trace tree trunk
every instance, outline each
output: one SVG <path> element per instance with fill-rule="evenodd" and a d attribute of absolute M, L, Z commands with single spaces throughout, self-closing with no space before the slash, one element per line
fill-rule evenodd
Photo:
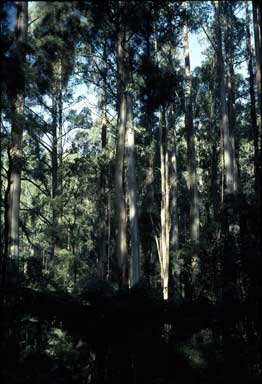
<path fill-rule="evenodd" d="M 147 94 L 147 99 L 145 104 L 146 112 L 146 126 L 147 130 L 146 134 L 145 143 L 147 151 L 145 184 L 145 195 L 143 204 L 145 212 L 144 217 L 145 217 L 144 224 L 144 235 L 141 239 L 141 244 L 143 248 L 143 254 L 144 258 L 143 263 L 143 273 L 148 285 L 150 286 L 151 282 L 153 254 L 154 248 L 154 239 L 153 234 L 154 230 L 153 215 L 155 199 L 154 198 L 154 161 L 155 151 L 153 127 L 153 108 L 150 90 Z M 150 40 L 151 32 L 150 30 L 151 26 L 149 19 L 147 22 L 146 47 L 146 59 L 149 66 L 152 61 L 151 44 Z M 148 71 L 146 81 L 150 84 L 151 71 Z"/>
<path fill-rule="evenodd" d="M 159 112 L 160 116 L 159 122 L 160 134 L 160 162 L 161 184 L 161 212 L 160 216 L 161 222 L 160 232 L 159 249 L 159 253 L 161 273 L 163 296 L 164 300 L 168 300 L 169 268 L 169 261 L 170 253 L 169 255 L 170 243 L 170 209 L 169 178 L 169 157 L 167 141 L 168 134 L 167 129 L 165 107 Z"/>
<path fill-rule="evenodd" d="M 262 148 L 262 106 L 261 83 L 261 71 L 262 71 L 261 67 L 262 63 L 261 56 L 261 32 L 261 4 L 253 0 L 253 18 L 254 32 L 255 46 L 256 68 L 256 83 L 257 87 L 258 107 L 258 124 L 259 140 L 258 169 L 258 182 L 257 189 L 258 187 L 257 196 L 257 204 L 260 220 L 261 223 L 261 190 L 262 168 L 262 156 L 261 152 Z"/>
<path fill-rule="evenodd" d="M 130 280 L 130 285 L 131 287 L 138 283 L 140 278 L 140 268 L 139 245 L 138 215 L 137 210 L 137 199 L 135 167 L 135 148 L 134 131 L 132 106 L 132 95 L 128 92 L 126 96 L 127 104 L 127 145 L 128 167 L 128 191 L 129 207 L 130 225 L 131 247 L 131 257 Z"/>
<path fill-rule="evenodd" d="M 103 58 L 105 67 L 104 70 L 105 70 L 103 78 L 103 91 L 101 103 L 102 115 L 101 138 L 101 147 L 102 161 L 100 175 L 100 197 L 99 202 L 100 206 L 99 225 L 99 277 L 104 280 L 107 261 L 106 249 L 107 241 L 107 220 L 104 216 L 104 213 L 107 209 L 108 199 L 106 195 L 106 188 L 108 180 L 108 175 L 106 167 L 104 161 L 106 157 L 107 137 L 107 89 L 106 91 L 107 83 L 107 58 L 106 47 L 104 47 L 104 56 Z"/>
<path fill-rule="evenodd" d="M 117 231 L 117 237 L 116 241 L 118 265 L 120 275 L 119 277 L 121 285 L 127 285 L 128 281 L 127 270 L 127 244 L 126 231 L 127 227 L 125 198 L 124 191 L 124 163 L 125 141 L 125 136 L 127 116 L 126 95 L 125 97 L 126 87 L 126 77 L 127 79 L 125 60 L 125 52 L 124 48 L 125 44 L 125 33 L 119 31 L 117 41 L 117 58 L 119 82 L 118 89 L 119 110 L 118 127 L 118 135 L 116 159 L 115 174 L 116 211 Z"/>
<path fill-rule="evenodd" d="M 212 136 L 211 139 L 211 175 L 210 198 L 212 202 L 213 218 L 216 222 L 218 214 L 218 193 L 217 176 L 218 170 L 217 172 L 218 162 L 218 152 L 217 148 L 218 144 L 217 145 L 218 138 L 215 114 L 214 88 L 212 86 L 209 93 L 210 104 L 209 113 L 210 131 Z"/>
<path fill-rule="evenodd" d="M 170 167 L 171 165 L 170 174 L 170 189 L 171 187 L 170 196 L 170 215 L 171 219 L 170 240 L 170 252 L 172 260 L 173 268 L 172 275 L 173 273 L 175 287 L 179 292 L 181 291 L 180 286 L 180 278 L 181 270 L 178 258 L 177 257 L 177 252 L 179 245 L 179 235 L 178 218 L 177 199 L 178 185 L 177 162 L 177 158 L 176 135 L 176 127 L 171 127 L 173 128 L 171 140 L 172 149 L 171 152 Z"/>
<path fill-rule="evenodd" d="M 258 145 L 259 141 L 259 135 L 257 123 L 256 112 L 255 90 L 254 85 L 253 62 L 253 57 L 251 41 L 250 26 L 250 15 L 249 11 L 248 0 L 245 1 L 246 19 L 246 40 L 248 56 L 248 63 L 249 83 L 250 105 L 251 132 L 250 137 L 252 137 L 254 144 L 254 163 L 255 185 L 255 190 L 256 196 L 258 196 L 259 190 L 259 159 L 258 157 L 259 153 L 259 149 Z"/>
<path fill-rule="evenodd" d="M 229 2 L 225 4 L 225 17 L 226 25 L 224 38 L 225 40 L 225 51 L 226 55 L 227 75 L 228 108 L 229 132 L 230 147 L 231 153 L 230 155 L 232 159 L 233 165 L 233 189 L 235 195 L 237 193 L 238 185 L 238 169 L 236 155 L 235 131 L 236 127 L 235 106 L 235 80 L 234 67 L 233 60 L 234 60 L 232 28 L 232 19 L 233 17 L 232 4 Z"/>
<path fill-rule="evenodd" d="M 186 82 L 185 91 L 185 124 L 187 139 L 188 172 L 188 184 L 190 204 L 190 215 L 189 219 L 190 227 L 190 239 L 193 244 L 193 252 L 191 260 L 191 269 L 192 273 L 191 278 L 193 284 L 196 280 L 200 266 L 197 249 L 197 244 L 199 240 L 199 207 L 198 194 L 197 177 L 195 153 L 195 145 L 193 121 L 192 102 L 192 83 L 190 71 L 190 57 L 189 52 L 188 31 L 187 20 L 185 20 L 183 26 L 183 45 L 185 65 L 185 78 Z M 186 2 L 183 2 L 183 7 L 186 12 Z"/>
<path fill-rule="evenodd" d="M 59 69 L 59 79 L 58 102 L 58 194 L 60 198 L 58 204 L 58 223 L 60 227 L 62 223 L 63 207 L 63 203 L 61 199 L 63 194 L 63 88 L 62 69 L 62 65 L 60 62 Z M 61 232 L 61 227 L 60 230 Z"/>
<path fill-rule="evenodd" d="M 5 245 L 4 258 L 2 268 L 2 284 L 5 285 L 5 280 L 6 276 L 8 259 L 14 260 L 12 261 L 18 264 L 19 250 L 19 214 L 20 204 L 21 182 L 21 175 L 23 155 L 22 145 L 24 125 L 24 106 L 25 62 L 25 46 L 27 38 L 28 14 L 28 2 L 22 2 L 17 6 L 16 35 L 16 50 L 15 54 L 17 59 L 18 66 L 17 67 L 18 74 L 23 77 L 21 84 L 23 84 L 21 88 L 17 90 L 12 102 L 12 116 L 11 139 L 11 143 L 8 152 L 9 161 L 8 178 L 8 183 L 5 198 Z"/>
<path fill-rule="evenodd" d="M 219 1 L 215 1 L 216 30 L 217 44 L 217 80 L 219 89 L 220 121 L 220 127 L 221 135 L 223 138 L 223 154 L 225 170 L 225 196 L 224 203 L 221 210 L 221 225 L 224 238 L 224 242 L 223 251 L 221 256 L 222 272 L 222 277 L 223 281 L 222 288 L 222 298 L 225 300 L 229 300 L 230 290 L 235 289 L 236 277 L 235 271 L 237 270 L 235 255 L 236 255 L 234 248 L 235 242 L 230 233 L 230 225 L 235 222 L 234 201 L 234 160 L 230 135 L 228 110 L 227 106 L 225 86 L 225 73 L 224 60 L 222 46 L 222 36 L 225 36 L 225 31 L 221 29 L 221 25 L 223 25 L 221 14 L 221 7 L 225 4 Z M 223 164 L 222 166 L 222 173 L 223 171 Z"/>
<path fill-rule="evenodd" d="M 172 252 L 174 252 L 178 249 L 179 243 L 179 233 L 178 222 L 177 199 L 178 178 L 177 167 L 177 157 L 176 134 L 176 128 L 173 129 L 172 138 L 171 163 L 170 185 L 171 187 L 171 205 L 170 203 L 171 211 L 171 238 L 170 240 Z"/>
<path fill-rule="evenodd" d="M 111 195 L 109 191 L 108 195 L 107 208 L 107 260 L 106 279 L 108 280 L 110 279 L 111 269 L 110 261 L 111 261 L 111 220 Z"/>
<path fill-rule="evenodd" d="M 1 282 L 2 270 L 2 266 L 4 258 L 3 250 L 4 246 L 3 239 L 4 235 L 3 230 L 2 212 L 3 206 L 2 185 L 3 187 L 2 176 L 2 165 L 3 167 L 2 160 L 2 79 L 0 75 L 0 280 Z"/>
<path fill-rule="evenodd" d="M 62 246 L 61 241 L 61 229 L 63 209 L 62 196 L 63 190 L 62 186 L 63 178 L 63 73 L 62 60 L 60 59 L 53 64 L 54 85 L 52 91 L 52 151 L 51 155 L 52 173 L 52 232 L 51 255 L 52 259 L 57 252 L 58 248 Z"/>
<path fill-rule="evenodd" d="M 58 149 L 57 126 L 57 107 L 56 90 L 54 90 L 52 97 L 52 149 L 51 158 L 52 180 L 52 228 L 51 251 L 51 259 L 55 256 L 57 250 L 58 242 L 58 233 L 57 229 L 58 223 L 58 208 L 56 199 L 58 194 Z"/>
<path fill-rule="evenodd" d="M 217 62 L 218 76 L 219 90 L 220 112 L 220 126 L 221 136 L 223 139 L 223 153 L 225 172 L 225 196 L 228 198 L 234 196 L 234 160 L 232 154 L 232 146 L 230 137 L 229 126 L 229 122 L 228 111 L 226 102 L 225 81 L 225 75 L 224 62 L 222 48 L 221 13 L 221 2 L 215 1 L 216 16 L 216 20 L 217 52 Z M 223 163 L 222 165 L 222 173 L 223 171 Z M 224 192 L 222 189 L 222 194 Z"/>
<path fill-rule="evenodd" d="M 166 109 L 165 105 L 161 105 L 159 112 L 159 141 L 160 163 L 160 174 L 161 178 L 160 182 L 161 186 L 160 218 L 160 231 L 159 238 L 155 237 L 157 244 L 157 248 L 160 265 L 161 285 L 162 283 L 163 296 L 164 300 L 168 300 L 169 290 L 169 275 L 170 253 L 170 196 L 169 173 L 169 163 L 168 140 L 168 128 L 166 122 Z M 154 23 L 154 44 L 155 62 L 158 67 L 160 60 L 159 54 L 157 29 Z"/>

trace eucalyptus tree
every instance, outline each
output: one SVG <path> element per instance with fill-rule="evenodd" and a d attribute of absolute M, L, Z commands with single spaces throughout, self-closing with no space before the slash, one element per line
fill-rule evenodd
<path fill-rule="evenodd" d="M 190 239 L 193 243 L 194 249 L 199 240 L 199 228 L 200 224 L 199 213 L 198 190 L 198 186 L 196 165 L 195 144 L 195 139 L 193 121 L 192 98 L 192 83 L 190 69 L 189 40 L 188 42 L 188 20 L 187 5 L 184 1 L 182 5 L 185 13 L 184 16 L 185 17 L 183 25 L 183 45 L 185 65 L 185 124 L 187 139 L 188 172 L 188 184 L 190 199 L 190 218 L 189 222 L 190 228 Z M 192 270 L 192 282 L 194 283 L 196 279 L 196 276 L 199 272 L 199 262 L 196 248 L 192 256 L 191 266 Z"/>
<path fill-rule="evenodd" d="M 233 164 L 233 184 L 234 194 L 236 194 L 238 190 L 238 174 L 236 154 L 236 136 L 235 138 L 236 130 L 235 89 L 235 75 L 234 60 L 236 55 L 236 51 L 234 42 L 235 34 L 236 32 L 240 33 L 239 29 L 236 28 L 236 21 L 234 16 L 234 12 L 233 5 L 229 2 L 225 2 L 223 11 L 224 15 L 224 22 L 225 26 L 224 35 L 225 59 L 226 67 L 226 86 L 228 98 L 228 108 L 229 130 L 229 135 L 231 151 L 231 155 Z"/>
<path fill-rule="evenodd" d="M 219 92 L 220 114 L 220 128 L 222 140 L 221 145 L 222 143 L 222 178 L 225 168 L 225 195 L 227 201 L 234 195 L 234 161 L 232 155 L 232 144 L 230 138 L 228 110 L 226 102 L 225 74 L 225 67 L 223 51 L 222 46 L 222 29 L 223 25 L 222 20 L 222 7 L 221 3 L 216 1 L 215 3 L 216 19 L 216 26 L 217 48 L 216 55 L 217 53 L 217 67 L 219 83 Z M 222 204 L 224 204 L 223 193 L 223 184 L 224 180 L 222 180 Z"/>
<path fill-rule="evenodd" d="M 153 26 L 154 48 L 154 70 L 153 74 L 155 78 L 152 89 L 154 104 L 154 109 L 158 114 L 158 125 L 156 125 L 157 139 L 155 147 L 157 152 L 155 162 L 159 162 L 159 166 L 160 174 L 155 170 L 155 182 L 154 187 L 155 191 L 159 196 L 159 200 L 157 210 L 159 213 L 159 228 L 158 233 L 155 229 L 155 238 L 159 260 L 161 282 L 164 299 L 168 299 L 170 282 L 171 267 L 171 252 L 174 259 L 178 243 L 177 200 L 177 187 L 176 160 L 175 131 L 176 129 L 172 115 L 176 97 L 179 93 L 179 86 L 177 70 L 177 51 L 178 37 L 174 33 L 179 23 L 178 13 L 179 3 L 165 4 L 159 8 L 155 14 L 155 18 Z M 174 283 L 179 285 L 178 280 Z"/>
<path fill-rule="evenodd" d="M 51 120 L 49 132 L 51 143 L 49 149 L 51 160 L 51 182 L 52 238 L 50 251 L 52 257 L 56 253 L 56 249 L 61 245 L 61 241 L 58 226 L 61 230 L 62 212 L 63 207 L 62 198 L 63 192 L 62 188 L 63 182 L 63 145 L 64 129 L 63 131 L 64 117 L 63 104 L 67 94 L 67 86 L 74 67 L 75 51 L 75 47 L 77 40 L 76 26 L 78 21 L 78 17 L 75 12 L 74 5 L 67 3 L 66 4 L 58 3 L 51 5 L 47 2 L 36 5 L 37 23 L 34 29 L 35 42 L 37 46 L 35 67 L 40 77 L 36 81 L 38 88 L 38 94 L 37 98 L 50 116 Z M 48 96 L 48 103 L 44 101 L 45 96 Z M 48 81 L 46 77 L 48 74 Z"/>
<path fill-rule="evenodd" d="M 261 83 L 262 61 L 261 54 L 262 46 L 261 48 L 262 42 L 261 44 L 262 36 L 262 18 L 261 14 L 262 12 L 261 8 L 261 4 L 256 1 L 252 1 L 253 19 L 254 36 L 255 46 L 256 77 L 257 99 L 258 120 L 259 142 L 258 149 L 259 147 L 258 163 L 259 161 L 258 170 L 259 179 L 257 187 L 258 188 L 257 195 L 257 200 L 258 210 L 261 214 L 261 194 L 262 162 L 262 154 L 261 156 L 262 148 L 262 104 Z"/>
<path fill-rule="evenodd" d="M 113 190 L 115 194 L 114 216 L 115 226 L 115 240 L 118 277 L 118 283 L 125 285 L 133 285 L 138 282 L 140 265 L 139 260 L 138 221 L 136 198 L 135 165 L 133 110 L 132 94 L 133 89 L 131 73 L 132 60 L 131 49 L 131 40 L 134 33 L 134 25 L 132 4 L 125 5 L 121 2 L 117 3 L 106 2 L 102 8 L 100 4 L 94 4 L 91 10 L 94 23 L 94 37 L 92 49 L 100 58 L 95 63 L 95 76 L 90 78 L 90 82 L 95 81 L 101 97 L 102 118 L 101 135 L 102 150 L 108 157 L 109 151 L 105 149 L 108 124 L 106 112 L 109 108 L 117 113 L 117 125 L 114 176 Z M 105 238 L 107 228 L 111 232 L 111 221 L 109 217 L 106 223 L 102 216 L 99 225 Z M 101 183 L 105 182 L 104 175 L 107 179 L 106 193 L 110 196 L 110 176 L 107 169 L 103 169 Z M 103 252 L 102 248 L 100 259 L 104 259 L 105 247 Z M 130 231 L 130 245 L 127 238 L 128 231 Z M 107 128 L 104 124 L 107 119 Z M 108 199 L 108 212 L 110 203 Z M 105 192 L 102 202 L 106 196 Z M 109 241 L 107 247 L 109 252 Z"/>
<path fill-rule="evenodd" d="M 259 189 L 259 133 L 256 115 L 256 110 L 255 87 L 254 81 L 253 62 L 253 56 L 251 40 L 250 24 L 251 22 L 250 17 L 249 2 L 246 0 L 245 2 L 246 24 L 246 38 L 247 52 L 248 64 L 249 84 L 250 106 L 251 133 L 251 136 L 253 140 L 254 146 L 254 165 L 255 181 L 254 186 L 255 184 L 255 190 L 257 197 L 257 201 L 258 203 Z"/>
<path fill-rule="evenodd" d="M 132 97 L 129 91 L 126 96 L 127 110 L 127 125 L 126 129 L 127 141 L 127 159 L 128 165 L 127 176 L 128 180 L 127 184 L 129 205 L 129 218 L 130 226 L 131 248 L 130 273 L 130 283 L 131 287 L 138 283 L 140 279 L 140 260 L 139 237 L 138 219 L 137 200 L 137 190 L 136 175 L 135 146 L 135 137 L 133 115 L 133 108 Z"/>
<path fill-rule="evenodd" d="M 2 276 L 4 285 L 8 260 L 11 259 L 14 263 L 18 263 L 19 251 L 19 215 L 20 205 L 21 183 L 21 175 L 23 155 L 23 135 L 25 120 L 24 110 L 25 108 L 26 56 L 27 29 L 28 27 L 28 2 L 22 2 L 17 4 L 16 21 L 16 33 L 12 51 L 12 55 L 14 62 L 14 75 L 17 82 L 14 86 L 14 88 L 9 90 L 10 94 L 11 132 L 11 140 L 8 151 L 9 164 L 8 173 L 8 182 L 5 197 L 5 241 L 4 260 L 2 266 Z"/>
<path fill-rule="evenodd" d="M 4 5 L 5 4 L 1 3 L 0 8 L 0 26 L 1 30 L 0 37 L 0 44 L 1 48 L 0 55 L 0 240 L 0 274 L 2 269 L 1 266 L 3 258 L 3 244 L 4 246 L 3 237 L 4 233 L 3 228 L 4 228 L 3 211 L 4 208 L 3 203 L 4 202 L 3 195 L 3 147 L 3 139 L 4 135 L 3 130 L 3 123 L 4 105 L 7 104 L 4 100 L 6 99 L 6 90 L 4 78 L 5 78 L 6 72 L 5 58 L 8 51 L 9 46 L 8 42 L 10 35 L 8 26 L 7 17 L 8 10 L 6 10 Z"/>

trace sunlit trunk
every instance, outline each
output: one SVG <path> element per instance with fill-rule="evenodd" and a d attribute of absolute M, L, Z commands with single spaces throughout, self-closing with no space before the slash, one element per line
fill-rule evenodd
<path fill-rule="evenodd" d="M 232 156 L 232 146 L 229 129 L 229 122 L 228 111 L 226 102 L 225 81 L 225 74 L 223 54 L 222 47 L 221 14 L 221 3 L 215 0 L 216 16 L 216 20 L 217 25 L 216 29 L 217 43 L 217 62 L 218 74 L 219 88 L 220 110 L 220 126 L 221 136 L 223 139 L 223 150 L 225 173 L 225 194 L 229 196 L 234 194 L 234 160 Z M 223 170 L 223 163 L 222 168 Z"/>
<path fill-rule="evenodd" d="M 167 140 L 168 136 L 165 112 L 164 107 L 160 112 L 159 126 L 160 132 L 160 162 L 161 184 L 161 211 L 160 216 L 161 224 L 160 228 L 159 251 L 160 263 L 163 294 L 164 299 L 167 300 L 168 298 L 169 266 L 170 251 L 170 205 L 169 198 L 170 200 L 169 175 L 169 161 L 168 144 Z"/>
<path fill-rule="evenodd" d="M 236 155 L 236 146 L 235 131 L 236 127 L 235 104 L 235 78 L 233 60 L 234 60 L 233 41 L 232 19 L 233 17 L 232 4 L 228 2 L 225 6 L 225 35 L 224 33 L 225 48 L 227 84 L 228 102 L 228 114 L 229 128 L 230 154 L 233 164 L 233 190 L 236 195 L 238 188 L 238 169 Z"/>
<path fill-rule="evenodd" d="M 171 156 L 171 173 L 170 177 L 171 179 L 170 183 L 171 191 L 171 213 L 172 219 L 171 226 L 172 224 L 171 231 L 171 246 L 174 253 L 178 248 L 179 244 L 179 233 L 178 222 L 177 199 L 178 178 L 177 169 L 177 155 L 176 136 L 176 132 L 174 127 L 173 129 L 173 135 L 171 145 L 172 145 Z"/>
<path fill-rule="evenodd" d="M 161 105 L 159 111 L 159 141 L 160 163 L 161 202 L 160 203 L 160 231 L 159 238 L 155 237 L 157 244 L 157 249 L 159 258 L 161 281 L 164 301 L 168 299 L 169 291 L 169 274 L 170 252 L 170 196 L 169 173 L 169 162 L 168 139 L 168 128 L 166 122 L 166 109 L 165 105 Z M 159 66 L 160 58 L 156 25 L 154 23 L 154 49 L 156 66 Z"/>

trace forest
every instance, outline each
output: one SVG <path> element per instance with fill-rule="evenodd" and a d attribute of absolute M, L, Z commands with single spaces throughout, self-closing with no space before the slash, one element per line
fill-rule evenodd
<path fill-rule="evenodd" d="M 262 279 L 261 224 L 262 112 L 261 79 L 262 2 L 257 0 L 184 1 L 94 0 L 72 1 L 4 1 L 0 3 L 0 362 L 0 379 L 3 384 L 184 384 L 262 383 Z"/>

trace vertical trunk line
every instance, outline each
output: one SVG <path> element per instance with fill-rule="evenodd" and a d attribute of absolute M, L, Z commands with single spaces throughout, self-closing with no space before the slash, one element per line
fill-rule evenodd
<path fill-rule="evenodd" d="M 140 268 L 139 245 L 138 216 L 137 209 L 136 187 L 135 164 L 134 147 L 135 149 L 134 135 L 134 131 L 132 105 L 132 98 L 130 93 L 128 92 L 126 96 L 127 102 L 127 144 L 128 166 L 128 191 L 129 209 L 130 223 L 131 245 L 131 252 L 130 285 L 131 287 L 138 283 L 140 278 Z"/>
<path fill-rule="evenodd" d="M 185 78 L 186 82 L 185 89 L 185 125 L 187 137 L 188 172 L 189 176 L 188 183 L 190 203 L 190 211 L 189 215 L 190 227 L 190 239 L 192 242 L 192 253 L 190 262 L 191 266 L 191 276 L 189 279 L 193 284 L 196 282 L 200 267 L 200 263 L 198 254 L 199 228 L 199 208 L 198 195 L 197 176 L 195 152 L 194 125 L 193 127 L 192 95 L 192 83 L 190 69 L 190 60 L 188 36 L 187 13 L 187 9 L 186 2 L 182 2 L 185 18 L 183 25 L 183 44 L 185 67 Z M 191 292 L 193 287 L 192 286 L 190 290 Z"/>
<path fill-rule="evenodd" d="M 115 176 L 116 208 L 117 232 L 117 255 L 120 277 L 120 284 L 127 285 L 128 281 L 127 270 L 127 244 L 126 231 L 127 227 L 126 216 L 126 210 L 124 190 L 124 164 L 125 142 L 126 123 L 127 117 L 126 94 L 126 79 L 125 54 L 124 47 L 125 49 L 125 32 L 119 31 L 117 39 L 117 57 L 119 80 L 118 89 L 119 111 L 118 135 L 116 161 Z"/>
<path fill-rule="evenodd" d="M 8 151 L 9 164 L 7 186 L 5 197 L 5 237 L 4 252 L 2 266 L 2 286 L 6 285 L 7 272 L 13 273 L 17 276 L 19 252 L 19 215 L 20 205 L 21 183 L 21 178 L 23 155 L 23 148 L 24 114 L 24 104 L 25 70 L 24 66 L 26 61 L 25 50 L 25 46 L 27 39 L 28 15 L 28 2 L 21 2 L 18 6 L 16 25 L 16 33 L 15 37 L 17 65 L 16 70 L 23 76 L 21 88 L 15 90 L 12 102 L 12 115 L 11 142 Z M 8 271 L 8 261 L 12 260 L 12 265 L 10 264 L 12 270 Z"/>

